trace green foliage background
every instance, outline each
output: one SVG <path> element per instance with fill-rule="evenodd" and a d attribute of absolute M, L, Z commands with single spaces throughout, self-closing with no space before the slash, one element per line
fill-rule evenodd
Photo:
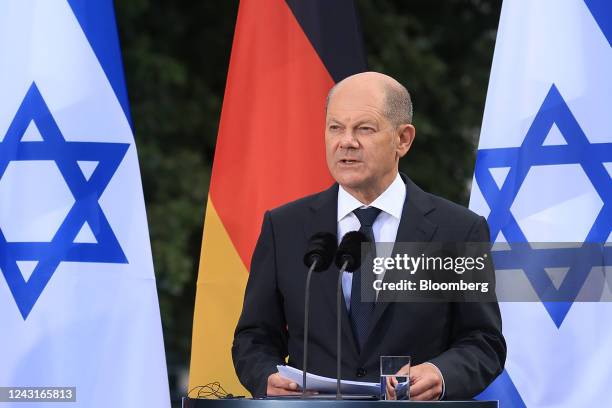
<path fill-rule="evenodd" d="M 143 181 L 172 391 L 175 400 L 184 390 L 178 380 L 188 367 L 196 280 L 203 220 L 219 119 L 238 5 L 238 0 L 186 0 L 176 1 L 144 0 L 124 0 L 115 2 L 131 109 Z M 417 138 L 408 156 L 401 163 L 403 170 L 425 189 L 460 203 L 467 204 L 477 141 L 483 111 L 501 1 L 491 0 L 357 0 L 369 68 L 389 74 L 407 86 L 413 97 Z"/>

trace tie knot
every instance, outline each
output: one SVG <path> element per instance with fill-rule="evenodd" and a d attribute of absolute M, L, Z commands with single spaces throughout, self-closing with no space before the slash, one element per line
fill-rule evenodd
<path fill-rule="evenodd" d="M 378 215 L 380 214 L 381 210 L 377 208 L 373 207 L 369 207 L 364 209 L 357 209 L 353 211 L 356 216 L 360 222 L 361 227 L 372 227 L 373 224 Z"/>

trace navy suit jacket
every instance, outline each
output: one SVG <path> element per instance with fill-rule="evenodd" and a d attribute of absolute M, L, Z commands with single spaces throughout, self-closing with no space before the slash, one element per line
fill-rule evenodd
<path fill-rule="evenodd" d="M 337 234 L 337 206 L 338 184 L 325 191 L 295 201 L 265 213 L 261 233 L 254 252 L 241 315 L 235 333 L 232 353 L 235 369 L 242 384 L 256 397 L 266 396 L 268 375 L 277 372 L 276 364 L 284 364 L 287 356 L 289 365 L 301 369 L 303 352 L 304 290 L 307 270 L 302 261 L 309 237 L 321 231 Z M 413 365 L 429 361 L 439 368 L 445 380 L 445 399 L 460 399 L 471 398 L 479 393 L 503 370 L 506 354 L 506 345 L 502 334 L 499 308 L 496 302 L 449 302 L 410 303 L 378 301 L 375 306 L 370 325 L 369 336 L 360 354 L 353 335 L 346 306 L 342 308 L 342 379 L 379 382 L 379 356 L 384 355 L 411 355 Z M 463 207 L 423 191 L 405 176 L 407 192 L 396 242 L 485 242 L 490 239 L 486 220 Z M 313 275 L 311 282 L 311 299 L 308 372 L 336 378 L 336 293 L 338 270 L 333 264 L 328 270 Z"/>

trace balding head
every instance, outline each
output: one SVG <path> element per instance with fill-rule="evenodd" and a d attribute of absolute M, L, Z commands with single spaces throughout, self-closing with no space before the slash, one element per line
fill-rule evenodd
<path fill-rule="evenodd" d="M 376 72 L 365 72 L 350 76 L 339 82 L 331 88 L 328 94 L 326 104 L 326 111 L 335 93 L 343 89 L 351 91 L 367 90 L 378 93 L 383 98 L 384 114 L 388 120 L 396 126 L 403 124 L 412 124 L 413 108 L 410 95 L 406 88 L 395 79 L 387 75 Z"/>

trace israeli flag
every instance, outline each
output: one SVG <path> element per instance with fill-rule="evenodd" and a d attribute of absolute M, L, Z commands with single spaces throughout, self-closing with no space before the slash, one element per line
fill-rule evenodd
<path fill-rule="evenodd" d="M 137 154 L 130 123 L 112 0 L 2 0 L 0 6 L 0 387 L 74 387 L 77 401 L 51 405 L 73 407 L 168 407 L 170 403 L 159 308 Z M 11 396 L 0 392 L 2 399 Z M 43 400 L 54 395 L 46 393 Z"/>
<path fill-rule="evenodd" d="M 534 242 L 577 242 L 600 243 L 606 252 L 601 267 L 582 271 L 559 267 L 543 268 L 524 278 L 531 290 L 540 295 L 536 281 L 548 282 L 549 286 L 570 295 L 563 302 L 501 303 L 503 331 L 508 344 L 508 356 L 504 373 L 482 394 L 482 398 L 501 399 L 501 407 L 549 407 L 612 406 L 610 387 L 612 376 L 612 306 L 610 294 L 611 258 L 605 242 L 611 242 L 612 220 L 612 3 L 600 0 L 506 0 L 503 4 L 480 139 L 470 204 L 470 208 L 488 218 L 492 237 L 497 242 L 517 243 Z M 595 279 L 600 279 L 601 302 L 580 302 L 580 293 Z"/>

